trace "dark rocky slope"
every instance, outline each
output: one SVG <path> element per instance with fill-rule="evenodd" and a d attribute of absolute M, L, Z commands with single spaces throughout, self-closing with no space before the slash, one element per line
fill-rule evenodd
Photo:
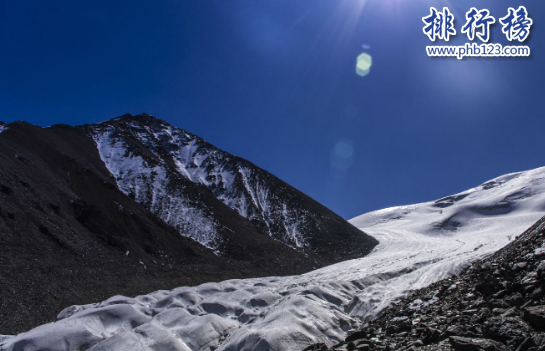
<path fill-rule="evenodd" d="M 499 350 L 536 351 L 545 351 L 545 216 L 517 239 L 491 256 L 475 263 L 458 276 L 437 282 L 426 288 L 412 292 L 407 298 L 393 305 L 384 311 L 381 316 L 362 329 L 347 337 L 343 343 L 335 346 L 330 350 L 423 350 L 490 351 Z M 328 350 L 324 345 L 313 345 L 306 350 Z"/>
<path fill-rule="evenodd" d="M 100 157 L 95 144 L 85 129 L 60 125 L 47 128 L 41 128 L 22 122 L 10 123 L 0 136 L 0 334 L 13 334 L 53 320 L 58 312 L 69 305 L 96 302 L 117 294 L 132 296 L 152 291 L 227 279 L 260 276 L 297 274 L 310 270 L 321 263 L 272 238 L 258 229 L 248 220 L 224 204 L 200 186 L 188 181 L 184 185 L 188 194 L 206 202 L 215 221 L 220 223 L 229 240 L 221 256 L 197 242 L 181 235 L 179 231 L 168 224 L 119 190 L 116 183 Z"/>

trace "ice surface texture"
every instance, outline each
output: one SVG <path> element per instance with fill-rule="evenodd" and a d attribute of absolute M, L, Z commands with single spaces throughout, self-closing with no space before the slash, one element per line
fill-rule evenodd
<path fill-rule="evenodd" d="M 196 287 L 182 287 L 169 291 L 160 291 L 134 298 L 116 296 L 99 304 L 71 307 L 61 312 L 57 321 L 0 342 L 3 350 L 86 350 L 246 350 L 300 350 L 311 344 L 321 342 L 331 345 L 344 338 L 347 332 L 373 317 L 394 300 L 404 296 L 408 290 L 420 288 L 458 272 L 473 261 L 499 249 L 542 217 L 545 207 L 545 167 L 534 170 L 506 175 L 464 192 L 432 202 L 391 208 L 373 212 L 354 218 L 351 222 L 379 239 L 380 243 L 371 254 L 363 258 L 339 263 L 300 276 L 247 279 L 204 284 Z"/>

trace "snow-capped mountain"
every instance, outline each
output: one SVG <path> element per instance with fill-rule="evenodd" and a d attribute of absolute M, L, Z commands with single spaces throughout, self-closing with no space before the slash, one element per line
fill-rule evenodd
<path fill-rule="evenodd" d="M 66 344 L 75 349 L 104 350 L 156 350 L 162 347 L 171 350 L 301 350 L 314 343 L 335 344 L 366 321 L 373 318 L 393 301 L 406 295 L 409 290 L 421 288 L 458 272 L 473 261 L 488 255 L 504 246 L 542 217 L 545 211 L 545 167 L 534 170 L 502 176 L 467 191 L 431 202 L 376 211 L 355 218 L 351 222 L 378 238 L 380 243 L 368 256 L 336 264 L 298 276 L 246 279 L 204 284 L 197 287 L 182 287 L 169 291 L 160 291 L 132 298 L 117 296 L 98 304 L 71 307 L 61 312 L 56 323 L 48 324 L 3 341 L 3 347 L 10 351 L 25 344 L 30 351 L 42 348 L 62 349 Z"/>
<path fill-rule="evenodd" d="M 217 149 L 197 137 L 147 115 L 127 116 L 93 126 L 74 127 L 63 125 L 42 128 L 23 122 L 0 124 L 0 324 L 0 333 L 17 333 L 53 320 L 59 311 L 67 306 L 99 301 L 116 294 L 134 296 L 152 291 L 227 279 L 299 274 L 350 258 L 359 257 L 371 251 L 377 242 L 329 210 L 287 184 L 248 162 Z"/>
<path fill-rule="evenodd" d="M 376 241 L 366 235 L 323 206 L 271 174 L 245 160 L 218 149 L 201 138 L 151 116 L 144 114 L 136 116 L 127 115 L 86 128 L 95 140 L 100 155 L 106 166 L 114 176 L 121 191 L 143 205 L 185 235 L 220 253 L 224 250 L 222 246 L 226 245 L 225 226 L 212 214 L 213 210 L 205 202 L 202 193 L 207 192 L 248 220 L 261 232 L 296 249 L 317 253 L 321 261 L 331 263 L 346 259 L 364 256 L 376 245 Z M 198 185 L 192 193 L 188 191 L 188 181 Z"/>

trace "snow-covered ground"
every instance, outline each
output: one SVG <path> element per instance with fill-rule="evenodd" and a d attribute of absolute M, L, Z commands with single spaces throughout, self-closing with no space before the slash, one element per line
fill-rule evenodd
<path fill-rule="evenodd" d="M 299 276 L 262 278 L 209 283 L 196 287 L 182 287 L 169 291 L 159 291 L 135 298 L 114 297 L 102 303 L 68 308 L 59 314 L 59 321 L 41 326 L 28 332 L 0 341 L 3 350 L 211 350 L 301 350 L 310 344 L 318 342 L 334 344 L 348 332 L 376 315 L 392 301 L 403 296 L 408 290 L 420 288 L 457 272 L 472 261 L 499 249 L 530 226 L 545 214 L 545 168 L 502 176 L 470 190 L 433 202 L 374 211 L 352 219 L 352 223 L 378 239 L 380 243 L 371 254 L 363 258 L 339 263 Z"/>
<path fill-rule="evenodd" d="M 4 125 L 5 124 L 0 124 L 0 133 L 1 133 L 6 130 L 9 128 Z"/>

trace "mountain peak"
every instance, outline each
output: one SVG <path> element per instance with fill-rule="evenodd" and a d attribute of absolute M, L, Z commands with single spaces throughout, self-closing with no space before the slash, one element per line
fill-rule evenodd
<path fill-rule="evenodd" d="M 129 113 L 125 114 L 103 122 L 97 124 L 105 124 L 112 123 L 118 121 L 129 121 L 136 122 L 144 124 L 158 123 L 169 125 L 166 121 L 163 120 L 153 116 L 146 113 L 136 114 L 138 115 L 133 115 Z"/>
<path fill-rule="evenodd" d="M 117 180 L 119 189 L 145 206 L 186 235 L 215 250 L 219 250 L 227 240 L 221 232 L 221 225 L 207 219 L 208 210 L 203 201 L 188 197 L 184 190 L 188 187 L 187 182 L 194 184 L 246 219 L 262 233 L 297 250 L 310 250 L 318 254 L 316 261 L 330 263 L 365 255 L 376 245 L 376 241 L 363 233 L 326 208 L 281 180 L 250 162 L 221 150 L 201 138 L 147 114 L 125 115 L 111 121 L 88 127 L 103 161 Z M 202 218 L 201 224 L 195 228 L 187 223 L 187 215 L 175 215 L 183 208 L 192 213 L 193 219 Z M 336 247 L 335 254 L 331 254 L 331 245 Z"/>

